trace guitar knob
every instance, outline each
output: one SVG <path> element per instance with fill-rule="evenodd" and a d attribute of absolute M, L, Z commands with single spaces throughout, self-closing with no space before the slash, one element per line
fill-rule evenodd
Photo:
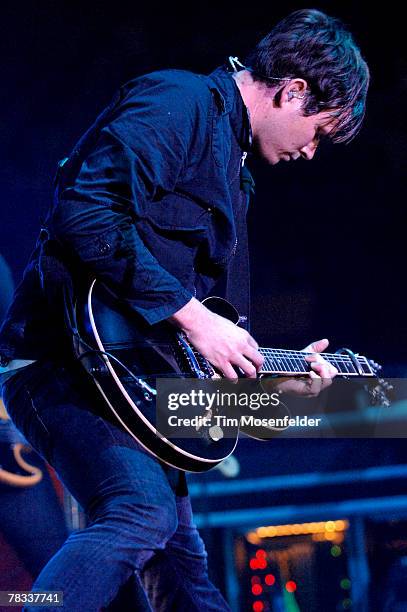
<path fill-rule="evenodd" d="M 217 425 L 215 425 L 210 427 L 208 431 L 210 437 L 214 442 L 218 441 L 224 437 L 224 435 L 223 431 L 221 427 Z"/>
<path fill-rule="evenodd" d="M 94 376 L 97 376 L 105 373 L 106 369 L 106 367 L 104 366 L 94 366 L 89 369 L 89 373 Z"/>

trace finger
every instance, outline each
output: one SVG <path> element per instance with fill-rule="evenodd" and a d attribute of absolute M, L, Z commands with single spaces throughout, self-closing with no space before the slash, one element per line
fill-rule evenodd
<path fill-rule="evenodd" d="M 326 379 L 332 379 L 338 374 L 338 370 L 333 366 L 323 359 L 318 355 L 316 360 L 311 362 L 311 366 L 312 370 L 318 374 L 321 378 Z"/>
<path fill-rule="evenodd" d="M 247 343 L 252 347 L 255 349 L 258 349 L 259 347 L 259 346 L 255 339 L 250 335 L 248 335 Z"/>
<path fill-rule="evenodd" d="M 319 389 L 315 385 L 311 385 L 312 392 L 316 395 L 321 391 L 329 387 L 332 383 L 332 378 L 330 375 L 330 371 L 321 364 L 316 363 L 311 365 L 312 369 L 309 374 L 312 379 L 316 381 L 318 378 L 319 382 Z M 330 367 L 330 364 L 326 364 Z"/>
<path fill-rule="evenodd" d="M 309 371 L 309 378 L 307 392 L 307 397 L 314 397 L 318 396 L 322 389 L 323 389 L 324 381 L 318 373 L 313 370 Z"/>
<path fill-rule="evenodd" d="M 233 363 L 240 368 L 241 368 L 245 375 L 250 378 L 256 378 L 257 376 L 257 370 L 255 366 L 251 361 L 247 359 L 242 355 L 241 356 L 234 359 Z"/>
<path fill-rule="evenodd" d="M 329 340 L 325 338 L 314 342 L 310 344 L 302 350 L 302 352 L 306 352 L 317 353 L 324 351 L 328 346 L 329 344 Z"/>
<path fill-rule="evenodd" d="M 229 380 L 236 381 L 238 380 L 238 376 L 235 370 L 231 364 L 229 363 L 225 363 L 224 365 L 220 366 L 220 370 L 221 370 L 225 378 Z"/>
<path fill-rule="evenodd" d="M 338 369 L 325 360 L 321 354 L 310 354 L 304 358 L 313 368 L 316 364 L 318 367 L 318 372 L 322 377 L 327 378 L 331 378 L 335 377 L 338 373 Z M 324 372 L 320 371 L 323 366 Z"/>
<path fill-rule="evenodd" d="M 251 347 L 248 347 L 244 352 L 244 356 L 252 362 L 256 368 L 256 371 L 260 369 L 264 362 L 264 358 L 259 352 L 259 351 Z"/>
<path fill-rule="evenodd" d="M 333 382 L 331 378 L 323 378 L 322 380 L 321 391 L 324 390 L 329 387 L 332 383 Z"/>

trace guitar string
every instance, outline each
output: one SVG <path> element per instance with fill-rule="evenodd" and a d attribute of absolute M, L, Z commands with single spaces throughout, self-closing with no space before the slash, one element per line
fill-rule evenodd
<path fill-rule="evenodd" d="M 292 350 L 278 349 L 259 347 L 260 352 L 278 353 L 282 355 L 282 356 L 286 356 L 291 355 L 301 357 L 308 355 L 315 354 L 315 352 L 308 352 Z M 345 354 L 327 353 L 320 353 L 327 357 L 331 357 L 337 359 L 351 360 L 350 356 Z M 360 355 L 356 357 L 360 360 L 366 360 L 366 357 Z"/>
<path fill-rule="evenodd" d="M 305 353 L 301 351 L 265 348 L 259 348 L 259 350 L 265 357 L 265 362 L 262 367 L 263 370 L 267 368 L 273 370 L 280 369 L 284 372 L 290 371 L 299 372 L 307 372 L 305 365 L 305 356 L 309 355 L 314 353 Z M 333 354 L 324 354 L 328 361 L 332 361 L 339 367 L 339 373 L 358 373 L 352 360 L 349 355 Z M 360 366 L 368 365 L 367 360 L 364 356 L 357 356 Z"/>
<path fill-rule="evenodd" d="M 265 350 L 260 348 L 259 352 L 263 354 L 264 356 L 279 359 L 297 359 L 304 360 L 306 356 L 311 355 L 315 353 L 283 353 L 275 351 Z M 346 363 L 353 363 L 353 361 L 350 357 L 346 356 L 338 356 L 331 354 L 321 354 L 328 360 Z M 368 360 L 364 357 L 361 356 L 357 357 L 360 364 L 366 364 Z"/>

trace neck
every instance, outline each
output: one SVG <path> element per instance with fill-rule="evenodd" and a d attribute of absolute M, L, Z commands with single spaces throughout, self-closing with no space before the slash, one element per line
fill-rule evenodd
<path fill-rule="evenodd" d="M 302 374 L 310 371 L 310 364 L 305 359 L 306 356 L 312 354 L 299 351 L 269 348 L 259 348 L 260 353 L 264 356 L 264 363 L 259 374 L 272 374 L 291 375 Z M 365 356 L 356 355 L 323 353 L 324 359 L 337 368 L 339 376 L 374 376 L 372 368 Z"/>
<path fill-rule="evenodd" d="M 248 111 L 253 138 L 255 139 L 263 120 L 262 116 L 266 107 L 269 113 L 273 104 L 274 94 L 271 90 L 271 88 L 263 83 L 254 80 L 251 72 L 247 70 L 241 70 L 233 75 L 234 79 L 242 97 L 244 103 Z"/>
<path fill-rule="evenodd" d="M 256 84 L 251 73 L 247 70 L 241 70 L 233 75 L 233 79 L 234 79 L 239 90 L 245 105 L 250 113 L 252 112 L 254 105 L 254 99 Z"/>

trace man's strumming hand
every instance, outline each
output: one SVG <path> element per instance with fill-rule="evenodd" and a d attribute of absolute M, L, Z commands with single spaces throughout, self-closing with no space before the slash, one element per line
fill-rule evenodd
<path fill-rule="evenodd" d="M 183 331 L 193 346 L 217 369 L 227 378 L 233 380 L 237 378 L 237 367 L 241 369 L 247 377 L 255 378 L 264 360 L 258 350 L 258 344 L 247 331 L 237 326 L 227 319 L 212 312 L 196 299 L 194 298 L 168 319 Z"/>

